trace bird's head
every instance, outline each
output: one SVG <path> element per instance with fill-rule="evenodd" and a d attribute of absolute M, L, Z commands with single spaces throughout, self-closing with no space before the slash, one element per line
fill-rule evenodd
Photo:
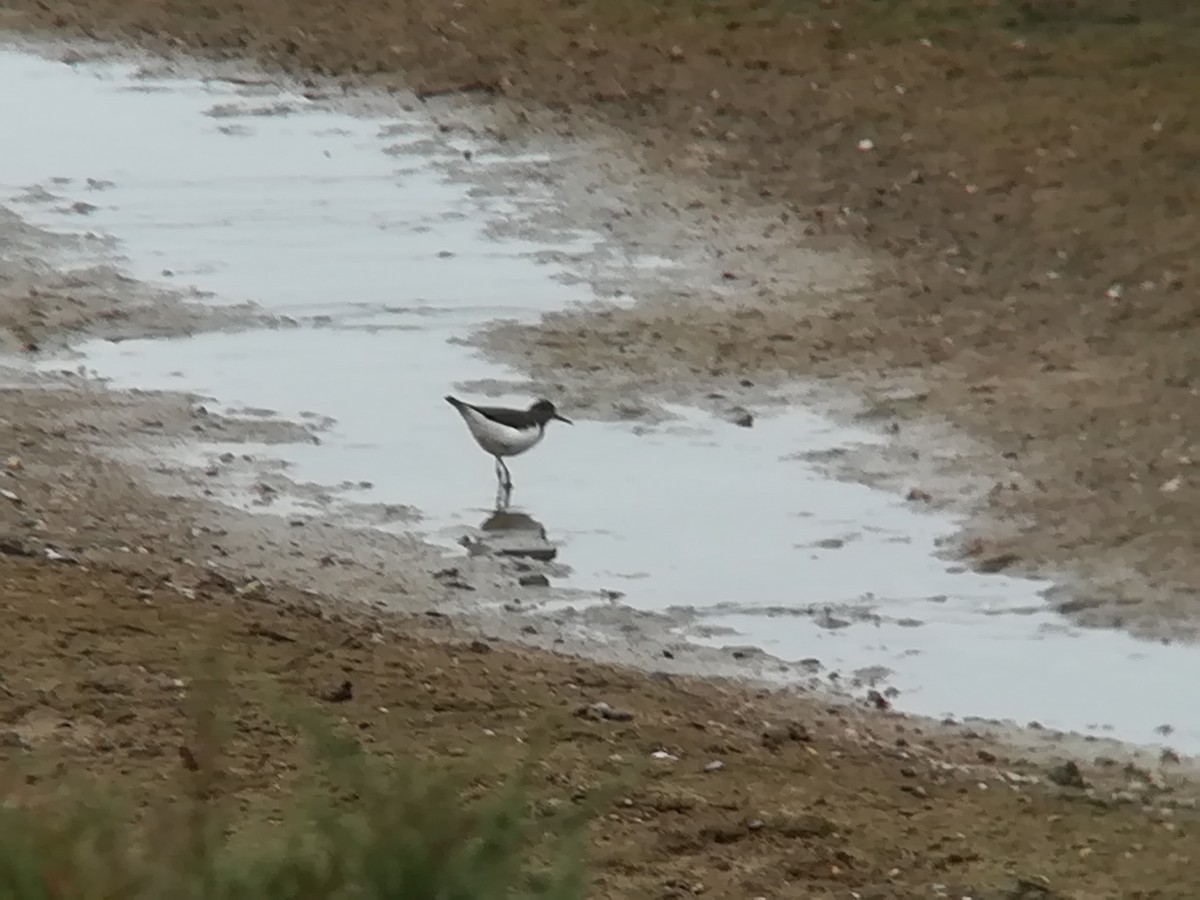
<path fill-rule="evenodd" d="M 572 421 L 559 414 L 554 404 L 550 401 L 545 399 L 541 399 L 532 404 L 529 408 L 529 412 L 540 422 L 545 423 L 552 419 L 573 425 Z"/>

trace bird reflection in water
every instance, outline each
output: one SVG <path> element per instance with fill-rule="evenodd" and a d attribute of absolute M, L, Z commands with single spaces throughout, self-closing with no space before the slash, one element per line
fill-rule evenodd
<path fill-rule="evenodd" d="M 547 562 L 557 557 L 557 549 L 548 537 L 545 527 L 537 520 L 525 512 L 502 507 L 492 511 L 479 527 L 479 542 L 496 554 L 515 557 L 523 557 Z"/>
<path fill-rule="evenodd" d="M 503 506 L 494 509 L 480 525 L 480 530 L 486 532 L 535 531 L 545 537 L 545 528 L 540 522 L 526 513 Z"/>

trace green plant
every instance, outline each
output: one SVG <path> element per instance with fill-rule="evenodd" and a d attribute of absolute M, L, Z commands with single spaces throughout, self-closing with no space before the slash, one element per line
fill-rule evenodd
<path fill-rule="evenodd" d="M 211 704 L 198 703 L 194 716 L 197 751 L 184 752 L 183 779 L 175 801 L 139 816 L 111 792 L 84 788 L 30 808 L 0 807 L 0 897 L 10 900 L 351 900 L 491 900 L 497 898 L 572 900 L 585 896 L 581 832 L 587 810 L 538 819 L 533 813 L 529 795 L 531 763 L 495 784 L 491 774 L 468 762 L 455 768 L 383 760 L 367 754 L 318 716 L 306 714 L 291 717 L 313 751 L 299 788 L 269 825 L 241 822 L 224 790 L 215 746 L 223 730 Z"/>

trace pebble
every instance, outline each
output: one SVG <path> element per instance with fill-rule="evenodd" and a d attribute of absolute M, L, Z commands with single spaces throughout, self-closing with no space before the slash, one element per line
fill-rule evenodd
<path fill-rule="evenodd" d="M 754 422 L 754 418 L 752 414 L 741 406 L 732 408 L 729 412 L 729 418 L 731 422 L 739 427 L 748 428 L 753 427 Z"/>
<path fill-rule="evenodd" d="M 31 745 L 16 731 L 7 731 L 0 734 L 0 746 L 24 750 L 28 750 L 32 749 Z"/>
<path fill-rule="evenodd" d="M 256 580 L 252 580 L 236 589 L 236 593 L 241 596 L 253 599 L 265 597 L 266 593 L 266 589 L 262 582 Z"/>
<path fill-rule="evenodd" d="M 708 773 L 719 771 L 725 769 L 725 764 L 719 760 L 713 760 L 703 766 L 703 771 Z"/>
<path fill-rule="evenodd" d="M 806 743 L 811 741 L 811 736 L 805 726 L 799 723 L 789 723 L 785 725 L 769 725 L 764 728 L 761 737 L 762 746 L 772 749 L 776 749 L 788 742 L 797 742 Z"/>
<path fill-rule="evenodd" d="M 1087 788 L 1087 784 L 1078 766 L 1074 761 L 1069 760 L 1061 764 L 1052 767 L 1047 771 L 1047 776 L 1051 782 L 1060 786 L 1081 789 Z"/>
<path fill-rule="evenodd" d="M 976 565 L 976 569 L 980 572 L 990 574 L 1002 571 L 1020 560 L 1019 555 L 1012 553 L 1002 553 L 983 559 Z"/>
<path fill-rule="evenodd" d="M 633 714 L 626 710 L 615 708 L 604 702 L 597 702 L 579 708 L 575 714 L 580 717 L 589 717 L 597 720 L 618 721 L 629 721 L 633 719 Z"/>

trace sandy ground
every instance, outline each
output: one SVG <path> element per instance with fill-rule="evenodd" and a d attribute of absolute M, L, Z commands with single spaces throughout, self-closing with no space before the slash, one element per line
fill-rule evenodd
<path fill-rule="evenodd" d="M 700 16 L 691 4 L 570 4 L 549 12 L 522 0 L 499 0 L 480 6 L 442 6 L 406 0 L 362 0 L 351 5 L 215 0 L 198 13 L 154 3 L 89 0 L 64 8 L 14 0 L 4 17 L 11 27 L 105 36 L 223 56 L 249 57 L 301 74 L 323 73 L 356 84 L 413 86 L 433 97 L 462 90 L 512 112 L 512 103 L 535 102 L 574 123 L 587 115 L 616 124 L 640 140 L 651 165 L 724 193 L 727 202 L 783 205 L 784 226 L 856 243 L 878 256 L 877 284 L 837 309 L 800 302 L 757 303 L 748 289 L 749 315 L 689 314 L 651 304 L 600 319 L 585 313 L 554 317 L 537 330 L 531 363 L 549 366 L 567 357 L 652 380 L 666 359 L 696 374 L 842 375 L 881 392 L 881 405 L 898 421 L 940 416 L 985 438 L 995 451 L 973 463 L 1028 476 L 1015 490 L 1002 478 L 988 500 L 995 526 L 964 535 L 961 551 L 970 560 L 1010 559 L 1014 569 L 1080 566 L 1099 588 L 1071 613 L 1089 624 L 1122 626 L 1165 637 L 1193 635 L 1197 618 L 1196 477 L 1195 315 L 1194 127 L 1188 114 L 1196 11 L 1174 4 L 1137 5 L 1111 0 L 1048 9 L 1002 0 L 972 4 L 935 0 L 913 8 L 836 0 L 793 7 L 708 3 Z M 899 404 L 886 399 L 897 379 L 920 382 Z M 537 126 L 518 109 L 512 131 Z"/>
<path fill-rule="evenodd" d="M 480 756 L 501 769 L 544 745 L 537 798 L 548 810 L 618 788 L 594 830 L 595 897 L 638 897 L 869 897 L 1191 897 L 1198 813 L 1170 779 L 1138 769 L 1084 767 L 1088 787 L 1055 787 L 1043 767 L 1030 767 L 981 740 L 936 738 L 901 720 L 751 694 L 717 684 L 643 675 L 556 655 L 517 650 L 499 643 L 425 639 L 422 627 L 278 590 L 248 592 L 218 577 L 185 591 L 148 573 L 27 558 L 8 540 L 0 564 L 5 630 L 19 636 L 5 656 L 0 704 L 4 757 L 27 784 L 8 790 L 10 801 L 35 802 L 56 786 L 86 776 L 118 785 L 144 804 L 160 801 L 180 787 L 180 748 L 195 744 L 187 695 L 209 647 L 222 647 L 232 668 L 227 696 L 237 711 L 218 763 L 224 789 L 250 817 L 268 819 L 306 768 L 294 732 L 278 719 L 276 688 L 292 703 L 320 706 L 376 752 L 433 759 Z M 618 711 L 614 720 L 585 713 L 598 702 Z M 347 680 L 353 698 L 337 704 L 327 700 Z"/>
<path fill-rule="evenodd" d="M 664 8 L 530 10 L 517 2 L 443 9 L 408 3 L 335 5 L 213 1 L 203 10 L 94 0 L 62 10 L 14 0 L 5 24 L 168 43 L 373 83 L 412 81 L 429 90 L 474 89 L 597 115 L 642 137 L 651 162 L 740 203 L 783 205 L 780 223 L 878 252 L 880 282 L 863 296 L 817 307 L 771 294 L 741 315 L 644 303 L 623 314 L 554 316 L 532 335 L 541 348 L 525 362 L 534 373 L 568 357 L 625 378 L 753 378 L 805 374 L 854 376 L 863 388 L 919 387 L 878 404 L 901 424 L 938 414 L 996 443 L 996 468 L 1019 467 L 1031 489 L 996 491 L 993 512 L 1032 527 L 982 529 L 965 547 L 982 560 L 1013 552 L 1021 565 L 1115 559 L 1142 576 L 1141 628 L 1181 628 L 1194 616 L 1193 441 L 1192 192 L 1184 149 L 1191 144 L 1178 76 L 1190 31 L 1098 3 L 1085 23 L 1008 16 L 1006 4 L 984 4 L 969 30 L 937 3 L 910 20 L 866 19 L 857 5 L 829 3 L 803 14 L 714 8 L 701 20 Z M 354 568 L 338 564 L 337 539 L 287 523 L 250 541 L 195 501 L 167 501 L 89 446 L 119 435 L 180 439 L 200 428 L 261 436 L 260 425 L 212 416 L 181 397 L 113 396 L 55 385 L 53 392 L 6 391 L 2 409 L 10 437 L 0 567 L 13 650 L 5 662 L 5 754 L 59 774 L 58 760 L 156 791 L 187 736 L 177 684 L 182 650 L 215 635 L 243 664 L 233 690 L 247 711 L 229 748 L 231 772 L 248 807 L 269 811 L 291 746 L 286 732 L 268 724 L 256 674 L 265 668 L 299 696 L 314 696 L 351 677 L 356 697 L 337 711 L 379 749 L 425 754 L 470 752 L 548 715 L 556 748 L 547 762 L 548 799 L 564 801 L 628 767 L 651 767 L 651 782 L 620 802 L 595 839 L 600 896 L 732 896 L 1019 897 L 1192 896 L 1191 788 L 1166 774 L 1079 758 L 1092 788 L 1050 786 L 1046 762 L 1027 763 L 982 738 L 804 697 L 755 696 L 735 687 L 645 676 L 527 650 L 454 643 L 437 615 L 407 621 L 356 611 L 313 613 L 353 594 Z M 2 257 L 5 338 L 24 353 L 86 334 L 174 333 L 219 326 L 185 298 L 145 297 L 113 271 L 61 273 L 33 252 Z M 373 579 L 394 565 L 396 589 L 414 603 L 451 610 L 454 587 L 418 545 L 378 547 Z M 262 551 L 233 579 L 203 563 L 249 545 Z M 594 721 L 572 713 L 598 700 L 633 712 L 629 722 Z M 261 584 L 282 566 L 312 581 L 314 596 Z M 1081 62 L 1105 68 L 1096 85 L 1066 77 Z M 1103 598 L 1085 613 L 1101 624 L 1118 615 Z M 680 758 L 663 769 L 646 758 L 660 748 Z M 501 330 L 487 338 L 503 354 L 514 336 Z M 1137 54 L 1149 35 L 1161 50 Z"/>

